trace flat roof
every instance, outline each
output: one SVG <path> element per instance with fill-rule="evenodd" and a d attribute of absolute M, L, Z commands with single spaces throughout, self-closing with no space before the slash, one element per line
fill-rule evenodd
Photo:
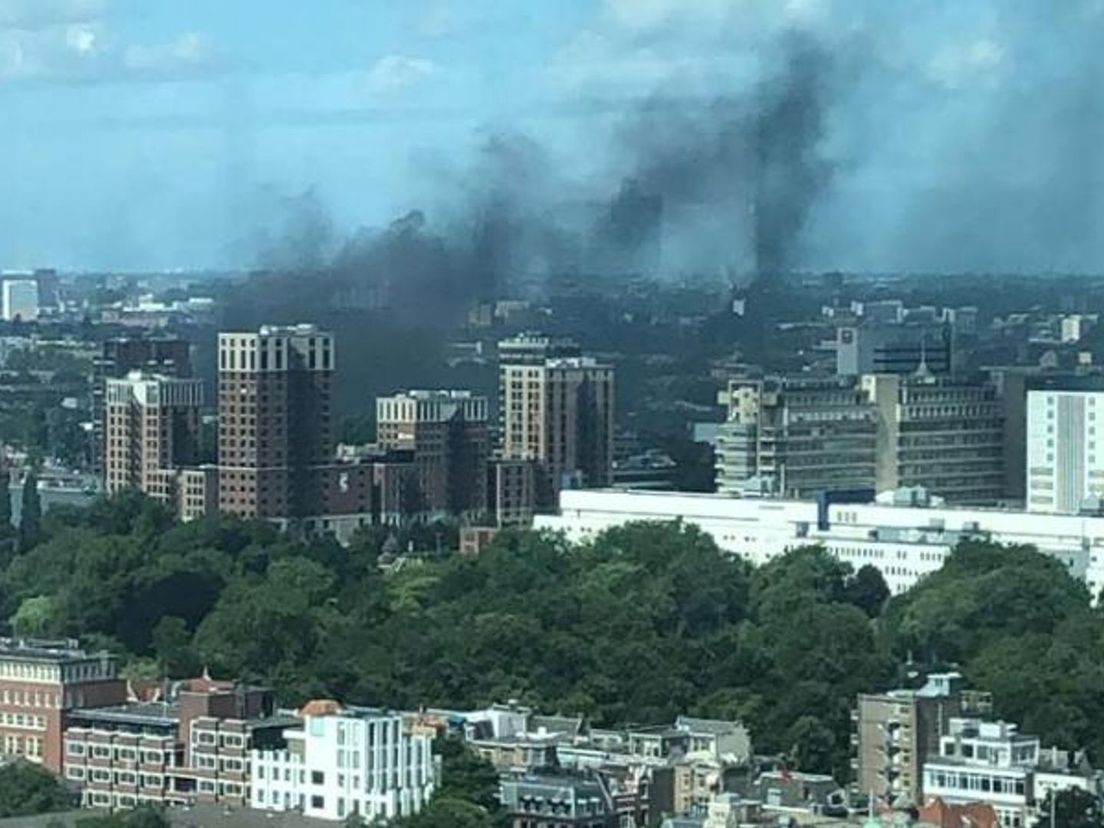
<path fill-rule="evenodd" d="M 0 658 L 39 662 L 58 663 L 106 659 L 114 659 L 113 655 L 105 651 L 90 653 L 80 648 L 76 640 L 66 640 L 48 641 L 44 640 L 0 638 Z"/>
<path fill-rule="evenodd" d="M 176 703 L 154 702 L 134 702 L 116 706 L 99 708 L 84 708 L 75 710 L 70 713 L 71 720 L 85 720 L 116 723 L 175 726 L 179 723 L 179 707 Z"/>

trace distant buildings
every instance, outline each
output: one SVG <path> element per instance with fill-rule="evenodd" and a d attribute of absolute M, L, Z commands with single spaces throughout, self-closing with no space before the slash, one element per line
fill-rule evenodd
<path fill-rule="evenodd" d="M 333 336 L 309 324 L 290 327 L 263 326 L 257 331 L 219 334 L 218 391 L 219 450 L 218 471 L 219 510 L 223 513 L 268 520 L 307 531 L 333 531 L 342 537 L 371 520 L 372 468 L 362 464 L 343 464 L 336 462 L 332 402 L 335 350 Z"/>
<path fill-rule="evenodd" d="M 1004 497 L 1003 412 L 996 388 L 990 382 L 924 375 L 904 376 L 890 373 L 847 378 L 774 377 L 732 380 L 721 397 L 729 412 L 716 440 L 716 491 L 730 495 L 814 497 L 823 492 L 842 489 L 872 489 L 879 492 L 921 486 L 952 503 L 995 506 Z"/>
<path fill-rule="evenodd" d="M 537 464 L 538 502 L 552 506 L 555 494 L 562 489 L 608 485 L 612 478 L 614 430 L 614 371 L 612 366 L 581 355 L 574 344 L 537 336 L 527 335 L 499 343 L 500 454 L 504 459 L 532 461 Z"/>
<path fill-rule="evenodd" d="M 92 390 L 92 418 L 93 428 L 92 447 L 93 469 L 102 473 L 105 456 L 104 434 L 105 428 L 105 396 L 107 379 L 123 379 L 134 370 L 177 378 L 188 378 L 192 376 L 190 345 L 186 340 L 168 337 L 126 337 L 106 340 L 100 344 L 100 353 L 93 361 Z"/>
<path fill-rule="evenodd" d="M 411 507 L 418 517 L 426 521 L 454 517 L 469 521 L 483 517 L 487 510 L 487 465 L 489 452 L 488 407 L 486 398 L 473 395 L 466 391 L 411 391 L 376 400 L 377 443 L 385 450 L 410 450 L 417 471 L 418 489 Z"/>
<path fill-rule="evenodd" d="M 26 322 L 35 321 L 39 314 L 39 295 L 38 282 L 32 278 L 11 278 L 5 277 L 2 282 L 2 314 L 5 321 L 21 320 Z"/>
<path fill-rule="evenodd" d="M 198 468 L 202 385 L 201 380 L 143 373 L 135 371 L 123 379 L 106 379 L 104 412 L 105 422 L 105 491 L 110 495 L 132 487 L 167 506 L 182 519 L 191 519 L 207 513 L 216 503 L 214 468 Z"/>
<path fill-rule="evenodd" d="M 1046 390 L 1027 391 L 1026 469 L 1028 510 L 1032 512 L 1076 514 L 1085 508 L 1096 509 L 1104 496 L 1104 391 Z M 1098 452 L 1098 416 L 1101 442 Z"/>
<path fill-rule="evenodd" d="M 407 723 L 400 714 L 360 708 L 345 707 L 333 701 L 318 700 L 307 703 L 298 713 L 301 723 L 284 731 L 282 747 L 255 749 L 249 755 L 252 785 L 249 803 L 252 808 L 275 811 L 296 811 L 310 817 L 342 821 L 355 813 L 367 821 L 386 820 L 415 815 L 428 801 L 437 784 L 438 771 L 432 756 L 432 738 L 434 731 Z"/>
<path fill-rule="evenodd" d="M 677 521 L 696 525 L 712 536 L 721 550 L 760 565 L 796 547 L 821 545 L 831 555 L 857 568 L 868 564 L 880 570 L 893 594 L 905 592 L 927 574 L 939 570 L 956 545 L 968 539 L 1030 545 L 1060 561 L 1072 575 L 1085 581 L 1092 595 L 1099 595 L 1104 585 L 1104 517 L 1031 514 L 1021 511 L 946 506 L 919 489 L 882 493 L 876 502 L 860 497 L 858 502 L 834 502 L 826 496 L 816 500 L 737 498 L 721 495 L 605 490 L 561 492 L 559 515 L 537 515 L 534 527 L 564 532 L 571 541 L 588 540 L 606 529 L 635 521 Z"/>

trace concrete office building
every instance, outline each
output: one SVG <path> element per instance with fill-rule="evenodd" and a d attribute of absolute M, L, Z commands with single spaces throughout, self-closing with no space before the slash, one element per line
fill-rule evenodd
<path fill-rule="evenodd" d="M 860 382 L 878 413 L 876 487 L 879 492 L 906 487 L 922 487 L 950 503 L 966 505 L 996 505 L 1003 500 L 1006 482 L 1004 468 L 1004 412 L 996 387 L 988 381 L 945 377 L 882 374 L 863 376 Z"/>
<path fill-rule="evenodd" d="M 680 521 L 697 526 L 712 537 L 721 550 L 761 565 L 794 548 L 820 544 L 829 554 L 858 568 L 867 563 L 879 569 L 893 594 L 903 593 L 928 574 L 938 570 L 955 546 L 963 540 L 978 539 L 1013 545 L 1031 545 L 1061 562 L 1073 577 L 1083 579 L 1094 597 L 1104 588 L 1104 516 L 1075 516 L 1032 514 L 1021 511 L 946 506 L 917 492 L 882 493 L 876 502 L 852 503 L 833 502 L 830 497 L 808 500 L 735 498 L 722 495 L 657 493 L 610 490 L 562 491 L 558 515 L 538 515 L 533 522 L 536 528 L 565 532 L 570 540 L 585 541 L 608 528 L 636 521 Z"/>
<path fill-rule="evenodd" d="M 559 355 L 572 348 L 545 338 L 528 336 L 500 343 L 500 381 L 501 455 L 504 459 L 535 461 L 538 466 L 538 501 L 541 506 L 553 505 L 555 493 L 564 488 L 602 486 L 611 483 L 614 451 L 614 368 L 588 357 Z"/>
<path fill-rule="evenodd" d="M 301 726 L 284 730 L 284 748 L 250 751 L 251 787 L 250 807 L 280 812 L 298 810 L 303 816 L 342 821 L 355 813 L 369 822 L 378 819 L 385 821 L 418 813 L 428 801 L 437 784 L 438 770 L 432 756 L 433 730 L 406 723 L 400 714 L 345 706 L 329 700 L 315 700 L 300 709 Z"/>
<path fill-rule="evenodd" d="M 961 714 L 964 709 L 988 711 L 989 699 L 983 694 L 962 692 L 962 676 L 957 673 L 931 674 L 922 688 L 898 689 L 876 694 L 860 694 L 853 716 L 856 728 L 855 789 L 862 797 L 871 795 L 890 805 L 903 802 L 922 803 L 924 765 L 930 755 L 938 754 L 940 738 L 950 718 Z"/>
<path fill-rule="evenodd" d="M 716 447 L 716 486 L 719 493 L 734 495 L 749 493 L 779 496 L 812 497 L 822 491 L 837 488 L 875 488 L 876 412 L 863 390 L 852 379 L 821 379 L 770 377 L 762 379 L 732 380 L 718 400 L 728 408 L 727 417 L 719 432 Z"/>
<path fill-rule="evenodd" d="M 39 299 L 38 282 L 32 278 L 16 278 L 4 277 L 2 283 L 2 313 L 4 321 L 35 321 L 39 314 Z"/>
<path fill-rule="evenodd" d="M 839 326 L 836 331 L 837 374 L 841 376 L 855 376 L 874 373 L 912 374 L 921 371 L 936 374 L 948 374 L 952 371 L 954 358 L 952 326 L 935 319 L 903 318 L 899 320 L 859 319 L 853 324 Z"/>
<path fill-rule="evenodd" d="M 0 638 L 0 749 L 5 759 L 22 759 L 42 765 L 55 773 L 61 773 L 63 765 L 63 734 L 74 712 L 83 708 L 119 704 L 126 698 L 126 684 L 118 676 L 116 659 L 105 652 L 91 653 L 81 649 L 73 639 L 56 641 Z"/>
<path fill-rule="evenodd" d="M 844 489 L 873 489 L 879 492 L 919 486 L 951 503 L 992 506 L 1002 501 L 1006 484 L 1002 452 L 1004 441 L 1002 404 L 995 385 L 985 381 L 923 375 L 876 374 L 853 378 L 772 377 L 731 381 L 719 399 L 728 406 L 728 416 L 719 433 L 716 448 L 716 484 L 718 492 L 739 496 L 814 497 L 825 491 Z"/>
<path fill-rule="evenodd" d="M 93 361 L 92 396 L 93 446 L 93 469 L 99 472 L 103 471 L 105 414 L 104 398 L 107 380 L 113 378 L 120 379 L 135 371 L 139 371 L 178 378 L 192 377 L 192 371 L 189 342 L 178 338 L 136 338 L 125 337 L 105 340 L 101 345 L 101 353 Z"/>
<path fill-rule="evenodd" d="M 185 519 L 201 516 L 214 502 L 214 471 L 197 468 L 200 419 L 203 394 L 201 380 L 133 372 L 123 379 L 107 379 L 105 389 L 105 452 L 103 465 L 106 492 L 110 495 L 132 487 L 164 504 Z"/>
<path fill-rule="evenodd" d="M 167 683 L 150 701 L 136 701 L 73 713 L 65 733 L 65 779 L 80 789 L 83 806 L 126 810 L 144 804 L 181 806 L 208 803 L 242 807 L 249 804 L 249 751 L 279 744 L 284 728 L 298 720 L 276 712 L 272 690 L 202 677 Z"/>
<path fill-rule="evenodd" d="M 308 324 L 287 327 L 262 326 L 257 332 L 220 333 L 218 350 L 219 420 L 218 494 L 220 511 L 248 518 L 261 518 L 306 531 L 333 531 L 340 539 L 371 520 L 371 466 L 336 462 L 333 432 L 332 389 L 335 366 L 334 336 Z"/>
<path fill-rule="evenodd" d="M 435 520 L 453 516 L 469 521 L 480 518 L 487 512 L 486 481 L 489 444 L 487 399 L 464 391 L 423 391 L 417 390 L 377 399 L 377 441 L 383 450 L 410 450 L 418 477 L 417 503 L 413 505 L 414 514 L 424 520 Z"/>
<path fill-rule="evenodd" d="M 1029 512 L 1076 514 L 1086 508 L 1096 508 L 1104 496 L 1104 438 L 1097 452 L 1098 417 L 1102 439 L 1104 435 L 1104 391 L 1067 391 L 1047 389 L 1027 391 L 1026 466 L 1027 492 L 1027 507 Z"/>

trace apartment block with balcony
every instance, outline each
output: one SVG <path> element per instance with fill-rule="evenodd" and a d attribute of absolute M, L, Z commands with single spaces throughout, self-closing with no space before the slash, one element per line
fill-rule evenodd
<path fill-rule="evenodd" d="M 855 788 L 859 796 L 874 796 L 889 804 L 902 803 L 920 804 L 923 791 L 923 770 L 926 757 L 937 750 L 946 721 L 962 709 L 961 675 L 955 673 L 930 675 L 924 686 L 916 690 L 900 689 L 878 694 L 859 694 L 857 710 L 852 713 L 857 727 L 851 741 L 857 750 Z"/>

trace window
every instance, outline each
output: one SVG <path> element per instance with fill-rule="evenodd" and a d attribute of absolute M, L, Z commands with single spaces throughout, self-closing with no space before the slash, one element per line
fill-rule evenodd
<path fill-rule="evenodd" d="M 311 797 L 311 807 L 315 809 L 324 809 L 324 797 L 315 795 Z"/>
<path fill-rule="evenodd" d="M 314 785 L 324 785 L 324 773 L 320 771 L 311 771 L 311 783 Z"/>

